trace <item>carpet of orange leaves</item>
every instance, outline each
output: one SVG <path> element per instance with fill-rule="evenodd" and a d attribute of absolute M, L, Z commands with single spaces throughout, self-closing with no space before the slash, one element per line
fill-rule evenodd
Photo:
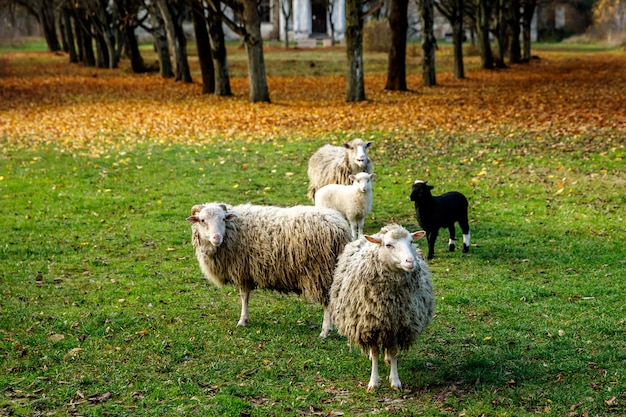
<path fill-rule="evenodd" d="M 234 97 L 223 98 L 201 94 L 200 84 L 181 84 L 155 75 L 135 75 L 124 71 L 87 68 L 68 64 L 66 57 L 38 53 L 30 62 L 25 54 L 17 56 L 6 54 L 0 63 L 0 142 L 14 146 L 58 146 L 77 149 L 93 146 L 94 142 L 118 146 L 144 140 L 168 143 L 202 143 L 219 138 L 242 138 L 252 140 L 265 140 L 285 136 L 312 137 L 323 135 L 340 135 L 344 132 L 418 135 L 436 130 L 457 134 L 475 134 L 504 135 L 522 131 L 530 134 L 551 135 L 610 134 L 623 143 L 626 136 L 626 54 L 594 54 L 580 56 L 547 55 L 530 63 L 495 71 L 469 70 L 465 80 L 455 80 L 450 73 L 438 73 L 436 88 L 422 88 L 420 74 L 410 74 L 407 79 L 411 92 L 384 91 L 385 75 L 366 75 L 366 103 L 345 103 L 345 77 L 267 77 L 272 104 L 252 104 L 247 101 L 247 78 L 231 78 Z"/>

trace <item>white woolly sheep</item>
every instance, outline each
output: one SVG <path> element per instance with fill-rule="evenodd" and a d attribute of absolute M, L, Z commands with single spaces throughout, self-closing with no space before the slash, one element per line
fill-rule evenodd
<path fill-rule="evenodd" d="M 351 241 L 350 229 L 345 219 L 336 210 L 306 206 L 286 208 L 245 204 L 236 206 L 214 203 L 194 205 L 187 220 L 192 224 L 192 241 L 200 268 L 207 279 L 219 286 L 230 284 L 239 289 L 242 307 L 238 326 L 245 326 L 249 320 L 248 306 L 249 294 L 256 286 L 286 293 L 302 294 L 307 298 L 324 306 L 324 317 L 320 337 L 326 337 L 331 329 L 330 311 L 328 305 L 333 273 L 337 258 L 347 243 Z"/>
<path fill-rule="evenodd" d="M 391 224 L 384 227 L 376 235 L 363 237 L 347 245 L 338 260 L 331 289 L 330 308 L 333 322 L 338 332 L 346 337 L 350 343 L 359 346 L 363 353 L 369 353 L 372 365 L 368 391 L 378 387 L 379 380 L 378 369 L 379 347 L 383 347 L 386 362 L 391 364 L 389 379 L 392 388 L 401 389 L 397 366 L 397 354 L 399 349 L 408 349 L 430 322 L 434 311 L 434 298 L 429 269 L 422 256 L 418 254 L 412 242 L 424 236 L 424 231 L 410 233 L 399 225 Z"/>
<path fill-rule="evenodd" d="M 350 175 L 350 179 L 354 182 L 350 185 L 336 184 L 328 184 L 318 190 L 315 194 L 315 206 L 332 208 L 343 214 L 347 219 L 351 227 L 353 239 L 362 236 L 366 216 L 372 211 L 372 180 L 376 175 L 362 172 L 361 173 Z"/>
<path fill-rule="evenodd" d="M 343 146 L 324 145 L 313 154 L 310 158 L 307 171 L 309 179 L 308 197 L 313 199 L 317 190 L 327 184 L 343 184 L 347 185 L 351 184 L 350 175 L 362 172 L 373 173 L 373 165 L 371 160 L 367 154 L 367 150 L 374 142 L 366 142 L 358 138 L 343 144 Z"/>
<path fill-rule="evenodd" d="M 416 217 L 421 227 L 425 230 L 428 243 L 428 253 L 427 258 L 432 259 L 435 253 L 434 246 L 440 229 L 446 227 L 449 231 L 449 252 L 455 251 L 455 222 L 459 222 L 463 235 L 463 253 L 469 252 L 470 240 L 470 231 L 468 219 L 468 201 L 466 197 L 459 192 L 455 191 L 448 192 L 438 196 L 433 196 L 431 190 L 435 187 L 428 185 L 426 181 L 416 180 L 413 185 L 410 199 L 414 202 Z"/>

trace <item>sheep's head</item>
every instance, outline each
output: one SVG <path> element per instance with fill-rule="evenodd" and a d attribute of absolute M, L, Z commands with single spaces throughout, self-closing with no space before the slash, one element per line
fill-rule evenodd
<path fill-rule="evenodd" d="M 353 186 L 357 187 L 360 192 L 365 193 L 372 190 L 372 180 L 375 176 L 375 174 L 371 174 L 364 172 L 359 172 L 361 173 L 350 175 L 349 177 L 352 182 L 353 180 Z"/>
<path fill-rule="evenodd" d="M 370 236 L 366 235 L 365 238 L 370 242 L 380 246 L 380 258 L 388 269 L 393 270 L 403 270 L 411 273 L 416 267 L 418 263 L 418 255 L 416 249 L 411 242 L 418 240 L 425 235 L 425 231 L 421 231 L 410 233 L 407 229 L 393 223 L 382 228 L 380 232 L 375 235 Z"/>
<path fill-rule="evenodd" d="M 431 190 L 435 187 L 434 186 L 428 185 L 426 181 L 416 180 L 412 186 L 412 191 L 410 195 L 410 200 L 415 202 L 422 201 L 425 199 L 430 199 L 432 196 Z"/>
<path fill-rule="evenodd" d="M 374 142 L 366 142 L 359 138 L 343 144 L 347 151 L 347 156 L 349 161 L 359 167 L 359 169 L 364 169 L 368 161 L 367 150 Z"/>
<path fill-rule="evenodd" d="M 216 247 L 222 245 L 226 231 L 226 222 L 234 220 L 237 216 L 233 213 L 228 213 L 227 208 L 224 204 L 209 203 L 205 204 L 192 206 L 191 216 L 187 218 L 187 221 L 196 226 L 202 240 L 210 242 L 210 244 Z"/>

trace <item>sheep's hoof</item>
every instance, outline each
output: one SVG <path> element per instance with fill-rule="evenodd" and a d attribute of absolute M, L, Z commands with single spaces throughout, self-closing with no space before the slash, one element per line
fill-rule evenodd
<path fill-rule="evenodd" d="M 325 329 L 327 330 L 322 330 L 320 334 L 319 333 L 319 338 L 321 338 L 326 339 L 330 332 L 330 329 Z"/>
<path fill-rule="evenodd" d="M 390 376 L 389 379 L 392 390 L 393 389 L 397 391 L 399 391 L 401 388 L 401 383 L 399 379 L 395 379 Z"/>
<path fill-rule="evenodd" d="M 237 322 L 237 327 L 245 327 L 247 325 L 248 321 L 249 320 L 244 319 L 240 319 L 238 323 Z"/>
<path fill-rule="evenodd" d="M 449 246 L 449 250 L 450 252 L 454 252 L 455 250 L 455 246 L 454 244 L 450 244 Z"/>
<path fill-rule="evenodd" d="M 378 387 L 378 382 L 374 382 L 370 381 L 367 388 L 367 392 L 370 392 L 376 390 Z"/>
<path fill-rule="evenodd" d="M 469 246 L 467 245 L 463 245 L 463 253 L 468 253 L 469 251 Z"/>

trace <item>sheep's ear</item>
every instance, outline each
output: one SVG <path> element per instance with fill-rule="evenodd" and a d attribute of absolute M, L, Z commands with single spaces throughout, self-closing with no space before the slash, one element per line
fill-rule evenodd
<path fill-rule="evenodd" d="M 193 216 L 202 210 L 205 206 L 204 204 L 200 204 L 198 205 L 194 205 L 191 210 L 191 216 Z"/>
<path fill-rule="evenodd" d="M 431 185 L 428 185 L 428 189 L 431 190 L 435 187 Z"/>
<path fill-rule="evenodd" d="M 219 206 L 223 211 L 227 211 L 227 208 L 225 204 L 219 204 Z"/>
<path fill-rule="evenodd" d="M 373 236 L 368 235 L 364 235 L 365 239 L 370 242 L 376 244 L 380 245 L 382 241 L 382 239 L 376 235 L 371 235 Z"/>
<path fill-rule="evenodd" d="M 189 223 L 194 224 L 198 222 L 199 220 L 197 216 L 192 215 L 186 219 Z"/>
<path fill-rule="evenodd" d="M 376 174 L 375 173 L 371 173 L 370 175 L 370 179 L 374 179 L 376 176 Z"/>
<path fill-rule="evenodd" d="M 345 142 L 344 144 L 343 142 L 343 147 L 347 149 L 351 149 L 351 146 L 349 142 Z"/>
<path fill-rule="evenodd" d="M 355 181 L 356 179 L 356 175 L 352 174 L 349 176 L 349 178 L 351 181 Z"/>
<path fill-rule="evenodd" d="M 416 241 L 424 237 L 426 233 L 425 231 L 418 231 L 411 234 L 413 242 L 414 241 Z"/>
<path fill-rule="evenodd" d="M 370 142 L 366 142 L 365 147 L 366 148 L 372 147 L 371 146 L 375 143 L 372 141 L 368 141 Z"/>
<path fill-rule="evenodd" d="M 237 215 L 233 213 L 228 213 L 225 217 L 225 221 L 232 221 L 236 219 L 237 217 Z"/>

